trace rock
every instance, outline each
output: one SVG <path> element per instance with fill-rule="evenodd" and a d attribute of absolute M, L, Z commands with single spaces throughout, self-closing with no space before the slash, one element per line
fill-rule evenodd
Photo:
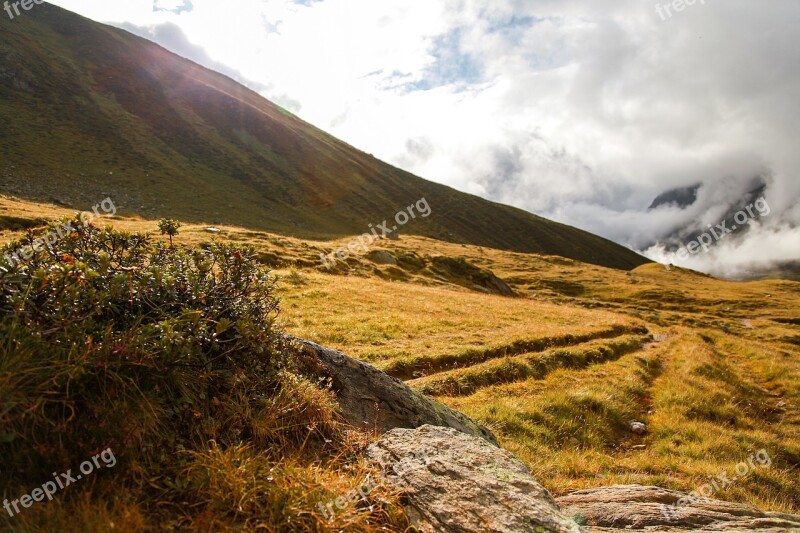
<path fill-rule="evenodd" d="M 515 293 L 511 287 L 504 281 L 492 273 L 487 272 L 487 276 L 483 279 L 484 287 L 497 294 L 505 296 L 515 296 Z"/>
<path fill-rule="evenodd" d="M 443 256 L 438 256 L 431 259 L 433 276 L 439 280 L 441 276 L 447 281 L 471 288 L 504 296 L 515 296 L 513 289 L 506 283 L 489 270 L 481 268 L 471 263 L 462 257 L 454 258 Z"/>
<path fill-rule="evenodd" d="M 51 197 L 50 199 L 51 203 L 64 207 L 70 207 L 70 204 L 64 200 L 60 198 L 55 197 Z"/>
<path fill-rule="evenodd" d="M 763 512 L 748 506 L 703 498 L 691 499 L 687 494 L 660 488 L 635 485 L 618 485 L 580 491 L 555 499 L 565 513 L 571 516 L 579 514 L 586 517 L 589 525 L 587 531 L 592 533 L 626 531 L 668 531 L 673 533 L 695 531 L 724 533 L 757 531 L 761 533 L 800 532 L 800 516 Z M 683 499 L 686 505 L 673 505 Z"/>
<path fill-rule="evenodd" d="M 579 491 L 554 500 L 517 457 L 497 446 L 497 441 L 491 432 L 462 414 L 413 390 L 404 383 L 341 353 L 306 341 L 289 337 L 300 346 L 299 360 L 321 375 L 330 378 L 343 418 L 352 425 L 374 429 L 384 435 L 366 450 L 367 458 L 392 471 L 380 479 L 403 493 L 403 502 L 412 524 L 422 533 L 443 532 L 514 532 L 597 533 L 631 531 L 651 531 L 723 533 L 757 531 L 763 533 L 800 532 L 800 516 L 765 512 L 743 505 L 702 498 L 693 498 L 684 493 L 639 485 L 606 487 Z M 632 420 L 629 425 L 634 432 L 646 432 L 646 425 Z"/>
<path fill-rule="evenodd" d="M 216 234 L 221 233 L 221 230 L 219 228 L 213 227 L 208 227 L 204 229 L 207 232 Z"/>
<path fill-rule="evenodd" d="M 492 432 L 462 414 L 435 400 L 426 397 L 399 380 L 390 376 L 367 364 L 356 360 L 340 352 L 322 347 L 314 343 L 300 339 L 294 339 L 322 365 L 322 370 L 332 381 L 342 415 L 347 422 L 354 426 L 375 429 L 382 433 L 397 428 L 416 428 L 427 424 L 452 428 L 464 433 L 482 438 L 497 447 L 497 441 Z"/>
<path fill-rule="evenodd" d="M 397 260 L 389 252 L 381 250 L 377 250 L 368 253 L 367 258 L 373 262 L 380 265 L 388 265 L 397 266 Z"/>
<path fill-rule="evenodd" d="M 632 432 L 638 435 L 643 435 L 647 433 L 647 429 L 645 424 L 641 422 L 635 421 L 629 421 L 629 427 Z"/>
<path fill-rule="evenodd" d="M 424 533 L 441 532 L 477 533 L 528 532 L 579 533 L 583 531 L 579 525 L 562 513 L 548 491 L 533 478 L 525 465 L 511 453 L 491 445 L 484 440 L 447 428 L 426 425 L 416 429 L 396 429 L 385 434 L 367 449 L 367 458 L 386 469 L 391 469 L 400 462 L 404 467 L 394 476 L 386 476 L 386 483 L 402 492 L 405 509 L 413 526 Z"/>

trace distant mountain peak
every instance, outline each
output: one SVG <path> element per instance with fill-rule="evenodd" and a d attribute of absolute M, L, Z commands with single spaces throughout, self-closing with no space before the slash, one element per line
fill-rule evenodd
<path fill-rule="evenodd" d="M 682 210 L 692 205 L 697 201 L 697 197 L 701 184 L 691 186 L 678 188 L 667 191 L 657 196 L 648 209 L 651 210 L 666 206 L 676 206 Z"/>

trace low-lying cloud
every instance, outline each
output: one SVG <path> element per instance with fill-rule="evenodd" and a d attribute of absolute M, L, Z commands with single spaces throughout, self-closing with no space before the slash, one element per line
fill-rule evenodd
<path fill-rule="evenodd" d="M 765 3 L 737 0 L 699 2 L 666 18 L 658 15 L 656 0 L 444 0 L 427 2 L 344 0 L 299 3 L 292 0 L 244 0 L 228 13 L 210 0 L 194 0 L 190 11 L 125 18 L 131 24 L 173 23 L 209 56 L 207 66 L 234 69 L 269 98 L 292 102 L 303 118 L 369 152 L 427 178 L 597 233 L 665 261 L 682 262 L 668 254 L 674 240 L 716 221 L 751 193 L 754 180 L 762 180 L 773 213 L 739 239 L 720 243 L 711 251 L 682 264 L 717 274 L 749 261 L 768 263 L 800 258 L 798 197 L 800 192 L 797 118 L 800 114 L 800 50 L 795 39 L 800 3 L 795 0 L 775 0 Z M 648 209 L 654 198 L 668 190 L 702 184 L 691 206 Z M 197 61 L 201 53 L 170 28 L 152 31 L 152 39 Z"/>

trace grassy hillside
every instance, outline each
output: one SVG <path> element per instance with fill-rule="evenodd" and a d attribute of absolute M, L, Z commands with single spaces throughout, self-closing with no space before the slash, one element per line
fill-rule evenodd
<path fill-rule="evenodd" d="M 322 267 L 318 255 L 345 241 L 324 243 L 229 226 L 214 234 L 192 224 L 183 227 L 176 243 L 207 247 L 216 242 L 253 246 L 260 262 L 277 267 L 281 305 L 278 321 L 288 332 L 344 351 L 381 368 L 493 428 L 503 445 L 520 456 L 544 485 L 555 494 L 618 483 L 641 483 L 691 491 L 725 474 L 734 482 L 713 496 L 766 509 L 797 513 L 800 508 L 800 315 L 800 284 L 789 281 L 729 282 L 681 269 L 648 264 L 628 273 L 562 258 L 448 243 L 414 235 L 380 243 L 373 248 L 391 254 L 398 264 L 378 264 L 374 255 L 354 257 L 332 274 Z M 0 198 L 6 228 L 0 240 L 16 238 L 48 216 L 68 212 L 51 206 Z M 447 264 L 472 266 L 508 282 L 515 296 L 500 296 L 462 277 L 463 269 L 441 269 Z M 733 476 L 736 466 L 763 448 L 770 455 L 771 467 L 752 470 L 742 477 Z M 113 217 L 106 221 L 123 230 L 154 230 L 155 222 L 133 217 Z M 647 434 L 637 435 L 628 427 L 632 419 L 647 424 Z"/>
<path fill-rule="evenodd" d="M 114 449 L 115 464 L 12 519 L 0 512 L 0 529 L 16 531 L 72 530 L 79 522 L 85 531 L 326 531 L 406 531 L 398 496 L 382 489 L 328 521 L 317 505 L 348 493 L 368 472 L 357 456 L 372 436 L 341 423 L 335 413 L 336 399 L 282 335 L 282 331 L 341 350 L 378 367 L 492 427 L 503 446 L 517 454 L 553 494 L 619 483 L 650 484 L 691 491 L 725 474 L 732 482 L 713 496 L 778 511 L 800 513 L 800 283 L 789 281 L 725 282 L 687 270 L 656 265 L 604 239 L 422 180 L 340 142 L 227 78 L 182 59 L 147 41 L 44 4 L 0 28 L 0 223 L 0 245 L 45 230 L 48 221 L 112 198 L 120 212 L 63 238 L 22 267 L 0 267 L 0 449 L 4 498 L 20 495 L 106 449 Z M 424 196 L 432 213 L 409 224 L 398 240 L 383 240 L 327 269 L 320 259 Z M 158 216 L 176 217 L 184 223 L 171 248 L 164 237 L 132 234 L 155 231 Z M 763 449 L 772 463 L 735 477 L 735 467 Z M 643 435 L 630 430 L 631 420 L 647 424 Z"/>
<path fill-rule="evenodd" d="M 409 238 L 385 247 L 390 253 L 451 254 L 491 270 L 515 289 L 517 298 L 496 296 L 407 272 L 407 277 L 388 270 L 394 267 L 359 265 L 348 276 L 334 278 L 316 270 L 282 269 L 283 319 L 290 332 L 354 353 L 492 428 L 504 446 L 520 456 L 553 494 L 620 483 L 636 483 L 692 491 L 727 473 L 734 482 L 713 497 L 796 513 L 800 507 L 800 314 L 800 283 L 786 281 L 728 282 L 685 270 L 647 264 L 628 274 L 557 258 L 447 245 L 421 238 Z M 736 466 L 764 448 L 773 463 L 739 478 L 733 474 Z M 633 434 L 628 424 L 634 420 L 647 424 L 646 435 Z"/>
<path fill-rule="evenodd" d="M 585 262 L 623 269 L 633 268 L 647 262 L 643 257 L 602 238 L 424 180 L 386 164 L 322 132 L 232 80 L 172 54 L 148 41 L 46 4 L 2 25 L 0 50 L 0 191 L 26 198 L 56 202 L 83 210 L 110 196 L 123 212 L 151 217 L 174 216 L 188 222 L 227 224 L 312 239 L 327 239 L 368 232 L 368 225 L 380 223 L 424 197 L 433 211 L 430 217 L 413 220 L 406 231 L 450 242 L 569 257 Z"/>

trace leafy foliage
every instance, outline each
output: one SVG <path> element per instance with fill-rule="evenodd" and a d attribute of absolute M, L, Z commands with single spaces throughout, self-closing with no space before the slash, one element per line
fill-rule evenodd
<path fill-rule="evenodd" d="M 313 510 L 317 501 L 307 501 L 314 493 L 329 497 L 326 478 L 347 479 L 326 470 L 320 475 L 310 450 L 342 452 L 346 434 L 335 414 L 335 403 L 328 389 L 303 377 L 275 323 L 278 310 L 273 278 L 263 269 L 252 249 L 212 243 L 194 251 L 151 242 L 148 236 L 101 229 L 79 220 L 60 222 L 72 230 L 56 242 L 39 248 L 27 262 L 0 265 L 0 455 L 16 469 L 4 473 L 4 494 L 20 494 L 52 477 L 51 472 L 73 467 L 109 446 L 121 464 L 95 477 L 116 476 L 115 495 L 123 484 L 131 490 L 126 501 L 141 500 L 148 514 L 164 516 L 165 505 L 180 512 L 166 515 L 174 526 L 202 528 L 184 510 L 194 508 L 204 524 L 211 520 L 215 531 L 239 522 L 255 527 L 266 518 L 263 509 L 276 507 L 269 498 L 247 508 L 261 518 L 234 510 L 230 516 L 220 509 L 226 496 L 204 476 L 198 476 L 198 461 L 224 479 L 236 477 L 227 458 L 245 448 L 259 464 L 258 470 L 280 477 L 279 458 L 295 456 L 287 479 L 276 485 L 260 479 L 251 482 L 275 489 L 269 496 L 309 509 L 303 529 L 313 530 L 321 519 Z M 302 492 L 292 480 L 301 477 L 315 490 Z M 22 243 L 9 244 L 9 249 L 32 243 L 36 236 L 32 232 Z M 292 520 L 293 516 L 273 512 L 269 520 Z M 195 509 L 198 499 L 208 502 L 205 509 Z"/>
<path fill-rule="evenodd" d="M 173 243 L 173 237 L 177 235 L 181 226 L 180 222 L 176 220 L 172 219 L 161 219 L 158 224 L 159 229 L 162 235 L 167 235 L 170 241 L 170 245 L 174 244 Z"/>
<path fill-rule="evenodd" d="M 231 439 L 232 435 L 218 434 L 224 428 L 203 431 L 192 423 L 196 409 L 235 384 L 236 374 L 246 368 L 272 378 L 286 364 L 279 355 L 279 340 L 274 324 L 278 301 L 272 295 L 274 282 L 254 259 L 251 249 L 241 251 L 221 244 L 194 251 L 168 249 L 161 245 L 150 246 L 147 236 L 103 230 L 76 222 L 70 223 L 74 230 L 52 246 L 40 250 L 26 263 L 5 266 L 0 273 L 0 331 L 3 341 L 0 369 L 7 380 L 2 399 L 2 426 L 14 436 L 12 453 L 19 451 L 28 459 L 25 471 L 33 468 L 71 435 L 92 435 L 91 440 L 80 437 L 71 452 L 82 456 L 99 446 L 156 453 L 151 433 L 182 420 L 185 430 L 175 434 Z M 39 443 L 41 458 L 26 453 L 32 442 Z"/>

